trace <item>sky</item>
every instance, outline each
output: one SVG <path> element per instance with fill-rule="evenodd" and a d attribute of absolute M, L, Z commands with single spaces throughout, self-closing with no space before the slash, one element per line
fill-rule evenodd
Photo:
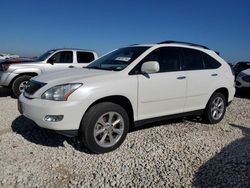
<path fill-rule="evenodd" d="M 250 0 L 212 0 L 208 1 L 194 0 L 178 0 L 174 1 L 166 0 L 59 0 L 0 0 L 0 8 L 1 12 L 0 21 L 0 52 L 14 53 L 24 56 L 38 56 L 50 49 L 66 47 L 89 49 L 95 50 L 101 55 L 114 49 L 133 44 L 146 43 L 155 43 L 167 40 L 173 40 L 197 43 L 205 45 L 214 50 L 219 51 L 222 57 L 227 61 L 232 63 L 245 60 L 250 60 Z"/>

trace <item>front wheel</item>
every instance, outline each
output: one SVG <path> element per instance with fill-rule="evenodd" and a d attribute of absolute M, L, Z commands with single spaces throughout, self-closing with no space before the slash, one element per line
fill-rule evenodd
<path fill-rule="evenodd" d="M 220 93 L 214 93 L 211 97 L 209 101 L 205 110 L 205 117 L 208 123 L 213 124 L 215 124 L 221 121 L 223 118 L 226 111 L 226 100 L 224 95 Z"/>
<path fill-rule="evenodd" d="M 28 75 L 25 75 L 21 76 L 15 79 L 12 85 L 12 91 L 15 97 L 19 97 L 19 96 L 24 90 L 28 82 L 32 77 Z"/>
<path fill-rule="evenodd" d="M 129 118 L 127 113 L 125 109 L 118 105 L 113 103 L 108 102 L 104 102 L 95 105 L 89 109 L 83 118 L 81 124 L 79 132 L 80 139 L 87 148 L 94 153 L 104 153 L 112 151 L 119 147 L 125 139 L 129 129 Z"/>

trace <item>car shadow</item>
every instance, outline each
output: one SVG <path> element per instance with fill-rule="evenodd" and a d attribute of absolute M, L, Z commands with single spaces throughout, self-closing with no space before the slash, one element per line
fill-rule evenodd
<path fill-rule="evenodd" d="M 6 97 L 10 96 L 10 97 L 14 98 L 10 89 L 6 87 L 1 87 L 0 85 L 0 97 Z"/>
<path fill-rule="evenodd" d="M 31 120 L 22 115 L 18 117 L 12 122 L 12 123 L 11 127 L 13 131 L 14 132 L 21 135 L 24 138 L 30 142 L 40 145 L 50 147 L 64 147 L 65 145 L 65 141 L 75 149 L 81 152 L 88 153 L 86 154 L 91 154 L 91 151 L 90 151 L 85 147 L 81 143 L 77 137 L 70 138 L 59 134 L 54 131 L 42 128 L 38 126 Z M 130 132 L 138 131 L 143 129 L 147 129 L 153 127 L 174 123 L 178 123 L 182 122 L 186 120 L 196 122 L 202 121 L 198 117 L 194 117 L 190 116 L 192 117 L 188 117 L 176 119 L 171 119 L 171 120 L 155 122 L 150 124 L 146 124 L 132 129 Z"/>
<path fill-rule="evenodd" d="M 236 92 L 235 97 L 239 98 L 250 99 L 250 88 L 248 89 L 237 89 Z"/>
<path fill-rule="evenodd" d="M 244 136 L 244 137 L 236 140 L 232 142 L 221 150 L 221 151 L 208 161 L 203 164 L 198 170 L 195 175 L 193 179 L 193 186 L 196 187 L 250 187 L 250 128 L 245 127 L 240 125 L 230 124 L 233 127 L 241 130 Z"/>
<path fill-rule="evenodd" d="M 14 132 L 21 135 L 24 138 L 30 142 L 40 145 L 44 146 L 53 147 L 65 147 L 65 141 L 75 149 L 82 152 L 89 153 L 90 153 L 77 139 L 76 137 L 71 138 L 58 134 L 55 132 L 51 130 L 41 128 L 34 123 L 34 122 L 22 115 L 18 117 L 12 122 L 12 123 L 11 127 L 13 131 Z"/>

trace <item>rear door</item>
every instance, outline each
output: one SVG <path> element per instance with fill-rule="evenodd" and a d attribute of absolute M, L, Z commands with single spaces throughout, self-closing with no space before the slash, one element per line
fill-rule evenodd
<path fill-rule="evenodd" d="M 84 67 L 86 66 L 91 62 L 95 60 L 95 57 L 93 53 L 91 52 L 80 51 L 76 51 L 76 62 L 75 66 L 78 67 Z"/>
<path fill-rule="evenodd" d="M 218 81 L 220 75 L 219 74 L 216 69 L 217 66 L 217 69 L 220 65 L 221 64 L 214 65 L 214 68 L 212 68 L 212 64 L 211 59 L 208 58 L 211 57 L 202 52 L 198 50 L 186 48 L 182 48 L 183 56 L 183 68 L 186 73 L 187 79 L 187 94 L 185 106 L 184 110 L 185 112 L 203 109 L 205 108 L 207 101 L 211 92 L 211 89 L 214 83 Z M 209 59 L 205 61 L 210 61 L 211 63 L 207 65 L 203 59 Z"/>
<path fill-rule="evenodd" d="M 160 70 L 158 73 L 148 74 L 138 74 L 138 119 L 146 119 L 154 117 L 158 117 L 167 115 L 180 113 L 183 112 L 184 105 L 186 93 L 186 79 L 185 72 L 180 71 L 180 53 L 177 48 L 167 47 L 163 47 L 155 50 L 145 57 L 139 65 L 141 67 L 142 64 L 147 61 L 158 61 L 160 65 Z"/>

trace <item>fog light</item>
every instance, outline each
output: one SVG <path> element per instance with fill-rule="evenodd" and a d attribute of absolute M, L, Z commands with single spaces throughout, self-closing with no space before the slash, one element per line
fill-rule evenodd
<path fill-rule="evenodd" d="M 44 119 L 45 121 L 50 122 L 57 122 L 62 120 L 64 116 L 62 115 L 46 115 Z"/>

